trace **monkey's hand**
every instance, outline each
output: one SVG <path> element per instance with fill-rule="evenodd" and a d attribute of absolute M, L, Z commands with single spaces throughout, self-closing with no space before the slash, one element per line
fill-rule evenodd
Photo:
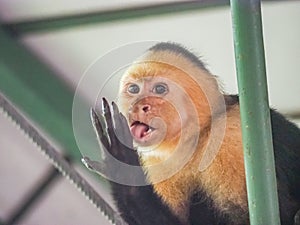
<path fill-rule="evenodd" d="M 118 172 L 119 167 L 119 163 L 114 160 L 115 159 L 126 164 L 134 166 L 139 166 L 139 158 L 137 153 L 133 146 L 133 140 L 128 126 L 127 121 L 123 114 L 119 112 L 117 105 L 113 101 L 112 105 L 113 109 L 112 113 L 106 98 L 103 98 L 102 103 L 102 113 L 100 117 L 97 114 L 95 110 L 91 108 L 90 114 L 93 126 L 97 136 L 100 143 L 104 148 L 103 153 L 104 162 L 102 163 L 92 160 L 87 157 L 83 157 L 82 161 L 87 168 L 105 177 L 115 177 Z"/>

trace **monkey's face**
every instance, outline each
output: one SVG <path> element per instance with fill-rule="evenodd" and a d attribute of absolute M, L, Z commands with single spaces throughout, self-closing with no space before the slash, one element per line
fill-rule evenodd
<path fill-rule="evenodd" d="M 181 130 L 182 118 L 174 102 L 171 97 L 176 91 L 176 85 L 171 82 L 167 79 L 162 77 L 146 77 L 139 79 L 129 79 L 124 82 L 122 88 L 119 98 L 121 111 L 127 116 L 132 136 L 135 142 L 139 146 L 145 147 L 177 144 L 176 143 L 181 135 Z M 176 103 L 177 104 L 179 100 L 177 98 Z"/>

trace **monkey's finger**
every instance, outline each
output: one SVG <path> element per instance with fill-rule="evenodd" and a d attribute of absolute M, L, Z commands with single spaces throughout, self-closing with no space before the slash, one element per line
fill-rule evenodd
<path fill-rule="evenodd" d="M 129 125 L 124 126 L 123 122 L 122 121 L 118 107 L 115 102 L 112 102 L 113 110 L 114 125 L 115 131 L 119 134 L 118 137 L 123 137 L 124 131 L 126 131 L 125 128 Z"/>
<path fill-rule="evenodd" d="M 124 133 L 124 131 L 125 131 L 129 130 L 125 128 L 128 128 L 127 121 L 126 121 L 125 125 L 123 119 L 127 120 L 126 119 L 119 111 L 117 104 L 114 102 L 112 102 L 114 119 L 115 123 L 115 128 L 120 130 L 123 131 L 122 133 Z M 124 118 L 121 117 L 123 116 Z"/>
<path fill-rule="evenodd" d="M 118 138 L 126 147 L 131 148 L 133 147 L 132 140 L 132 139 L 128 125 L 126 118 L 124 117 L 122 113 L 120 113 L 118 107 L 115 102 L 112 102 L 113 109 L 113 113 L 115 125 L 115 128 L 116 134 Z"/>
<path fill-rule="evenodd" d="M 113 112 L 114 124 L 114 128 L 117 129 L 115 130 L 120 129 L 120 124 L 119 111 L 118 107 L 115 102 L 112 102 Z"/>
<path fill-rule="evenodd" d="M 98 116 L 93 108 L 90 108 L 90 116 L 92 123 L 93 126 L 97 134 L 98 135 L 103 133 L 102 125 L 101 124 Z"/>
<path fill-rule="evenodd" d="M 114 102 L 112 102 L 113 112 L 114 125 L 115 133 L 118 139 L 123 143 L 123 129 L 121 125 L 121 122 L 119 114 L 119 110 L 117 106 Z"/>
<path fill-rule="evenodd" d="M 119 115 L 121 120 L 121 124 L 123 132 L 124 142 L 126 145 L 128 147 L 132 149 L 133 149 L 133 140 L 128 124 L 126 117 L 121 113 Z"/>
<path fill-rule="evenodd" d="M 104 134 L 104 131 L 102 125 L 98 116 L 93 108 L 91 108 L 90 111 L 91 120 L 95 131 L 98 138 L 98 139 L 105 148 L 108 149 L 110 146 L 109 142 L 107 138 Z"/>
<path fill-rule="evenodd" d="M 105 122 L 106 120 L 107 130 L 108 134 L 111 141 L 111 144 L 113 144 L 112 142 L 114 141 L 115 137 L 113 122 L 111 114 L 111 110 L 110 109 L 109 104 L 105 98 L 102 98 L 102 111 L 104 116 Z"/>

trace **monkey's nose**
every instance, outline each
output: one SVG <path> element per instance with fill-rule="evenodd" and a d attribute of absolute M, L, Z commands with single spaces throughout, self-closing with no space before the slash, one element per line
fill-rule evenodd
<path fill-rule="evenodd" d="M 146 113 L 150 111 L 151 110 L 151 106 L 149 105 L 143 105 L 142 108 L 142 110 Z"/>

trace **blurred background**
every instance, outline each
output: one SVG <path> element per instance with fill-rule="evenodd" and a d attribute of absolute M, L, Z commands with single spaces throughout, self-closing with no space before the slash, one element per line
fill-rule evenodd
<path fill-rule="evenodd" d="M 89 87 L 95 81 L 91 78 L 83 88 L 77 88 L 84 74 L 96 60 L 115 49 L 135 42 L 154 41 L 170 41 L 180 43 L 200 55 L 212 73 L 217 75 L 227 93 L 237 93 L 230 8 L 228 1 L 220 0 L 199 1 L 195 2 L 186 1 L 132 0 L 128 1 L 80 0 L 65 1 L 51 0 L 0 0 L 0 90 L 41 132 L 45 137 L 65 155 L 71 158 L 74 166 L 112 206 L 108 185 L 102 180 L 87 170 L 80 161 L 81 155 L 74 138 L 72 123 L 72 104 L 75 91 L 88 104 L 93 104 L 95 97 Z M 8 117 L 0 112 L 0 224 L 110 224 L 94 206 L 65 178 L 54 173 L 50 162 L 39 150 L 14 124 Z M 263 1 L 262 7 L 268 81 L 270 102 L 271 106 L 287 116 L 300 126 L 300 1 L 286 1 Z M 12 220 L 21 205 L 43 181 L 49 177 L 53 178 L 46 186 L 39 198 L 14 220 Z M 113 97 L 119 87 L 116 81 L 109 89 Z M 103 83 L 107 80 L 107 76 L 100 69 L 98 79 Z M 114 59 L 106 63 L 114 65 Z"/>

